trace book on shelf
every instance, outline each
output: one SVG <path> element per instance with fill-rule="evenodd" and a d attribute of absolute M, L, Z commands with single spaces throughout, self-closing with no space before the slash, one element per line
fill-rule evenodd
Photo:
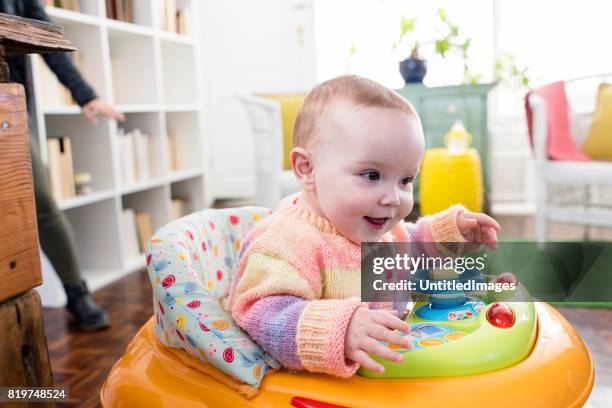
<path fill-rule="evenodd" d="M 161 15 L 162 27 L 164 31 L 167 31 L 180 34 L 189 34 L 190 32 L 192 16 L 190 5 L 182 5 L 179 7 L 176 0 L 162 0 Z"/>
<path fill-rule="evenodd" d="M 136 257 L 140 255 L 138 236 L 137 228 L 136 223 L 136 215 L 134 210 L 130 208 L 124 208 L 122 212 L 123 224 L 123 233 L 125 244 L 126 255 L 129 257 Z"/>
<path fill-rule="evenodd" d="M 116 17 L 115 3 L 114 0 L 105 0 L 105 5 L 106 17 L 110 19 L 115 19 Z"/>
<path fill-rule="evenodd" d="M 130 131 L 119 128 L 118 135 L 120 150 L 120 157 L 123 181 L 124 185 L 131 185 L 148 180 L 152 177 L 153 171 L 154 155 L 153 144 L 150 136 L 137 129 Z"/>
<path fill-rule="evenodd" d="M 57 200 L 68 198 L 75 196 L 74 170 L 73 170 L 71 142 L 69 137 L 55 137 L 47 139 L 48 157 L 48 169 L 52 195 Z"/>
<path fill-rule="evenodd" d="M 136 171 L 134 157 L 134 152 L 133 139 L 131 133 L 126 133 L 124 129 L 118 128 L 118 137 L 120 152 L 120 159 L 122 179 L 124 185 L 128 186 L 136 184 Z"/>
<path fill-rule="evenodd" d="M 105 0 L 106 15 L 108 19 L 113 19 L 121 21 L 133 23 L 134 22 L 133 9 L 133 0 Z"/>
<path fill-rule="evenodd" d="M 134 129 L 132 132 L 134 151 L 134 157 L 136 168 L 136 181 L 144 181 L 151 178 L 151 174 L 150 163 L 152 162 L 151 157 L 151 153 L 149 137 L 138 129 Z"/>
<path fill-rule="evenodd" d="M 123 75 L 122 76 L 123 68 L 127 66 L 124 64 L 124 60 L 116 56 L 111 55 L 111 73 L 113 80 L 112 82 L 114 99 L 117 101 L 121 101 L 124 97 L 123 91 L 125 87 L 121 86 L 126 82 Z"/>
<path fill-rule="evenodd" d="M 184 216 L 188 214 L 188 209 L 186 200 L 185 200 L 178 198 L 173 198 L 171 201 L 171 217 L 173 220 Z"/>
<path fill-rule="evenodd" d="M 140 247 L 140 251 L 144 252 L 147 246 L 150 239 L 153 235 L 153 230 L 152 226 L 151 217 L 148 212 L 137 212 L 136 215 L 136 223 L 139 241 Z"/>
<path fill-rule="evenodd" d="M 115 5 L 114 8 L 115 15 L 114 17 L 115 19 L 120 21 L 124 21 L 124 10 L 123 5 L 121 0 L 114 0 Z"/>
<path fill-rule="evenodd" d="M 177 10 L 176 21 L 176 33 L 186 35 L 192 34 L 190 33 L 191 21 L 191 9 L 187 6 Z"/>
<path fill-rule="evenodd" d="M 132 0 L 125 0 L 123 1 L 124 9 L 124 15 L 125 21 L 133 23 L 134 22 L 133 9 L 133 4 Z"/>
<path fill-rule="evenodd" d="M 176 32 L 176 12 L 177 14 L 176 0 L 162 0 L 163 26 L 163 30 L 171 32 Z"/>
<path fill-rule="evenodd" d="M 45 0 L 45 5 L 58 7 L 64 9 L 77 12 L 81 12 L 81 10 L 79 0 L 55 0 L 53 1 Z"/>
<path fill-rule="evenodd" d="M 167 132 L 168 149 L 169 159 L 169 166 L 171 171 L 174 171 L 178 169 L 177 150 L 176 139 L 172 130 L 168 129 Z"/>

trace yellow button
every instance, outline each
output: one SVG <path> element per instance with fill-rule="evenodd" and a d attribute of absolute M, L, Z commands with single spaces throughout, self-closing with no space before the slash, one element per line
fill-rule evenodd
<path fill-rule="evenodd" d="M 461 332 L 452 332 L 448 334 L 444 337 L 448 340 L 456 340 L 461 338 L 465 336 L 465 333 Z"/>
<path fill-rule="evenodd" d="M 404 347 L 399 345 L 393 344 L 389 343 L 391 344 L 388 344 L 388 347 L 391 349 L 404 349 Z"/>
<path fill-rule="evenodd" d="M 418 342 L 419 346 L 424 347 L 431 347 L 440 345 L 444 343 L 444 341 L 440 339 L 424 339 Z"/>

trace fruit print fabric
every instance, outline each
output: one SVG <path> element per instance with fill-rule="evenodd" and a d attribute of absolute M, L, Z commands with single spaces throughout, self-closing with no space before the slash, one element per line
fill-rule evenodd
<path fill-rule="evenodd" d="M 235 259 L 241 248 L 240 244 L 247 232 L 271 212 L 255 206 L 220 210 L 204 210 L 179 219 L 160 229 L 151 240 L 147 252 L 147 267 L 153 290 L 157 337 L 165 346 L 183 349 L 191 355 L 214 365 L 234 378 L 257 387 L 269 367 L 278 368 L 278 363 L 264 353 L 233 321 L 218 301 L 228 295 Z"/>

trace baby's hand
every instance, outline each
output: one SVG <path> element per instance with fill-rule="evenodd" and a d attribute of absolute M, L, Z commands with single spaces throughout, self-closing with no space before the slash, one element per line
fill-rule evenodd
<path fill-rule="evenodd" d="M 490 249 L 495 250 L 497 243 L 497 234 L 501 229 L 500 225 L 491 217 L 482 213 L 475 213 L 466 211 L 464 212 L 460 212 L 457 216 L 457 226 L 466 240 L 470 242 L 481 244 L 486 244 Z"/>
<path fill-rule="evenodd" d="M 384 367 L 370 358 L 368 354 L 373 354 L 388 360 L 399 363 L 403 361 L 403 356 L 382 345 L 379 341 L 385 341 L 406 348 L 412 348 L 410 336 L 402 336 L 392 330 L 397 329 L 405 333 L 410 333 L 410 326 L 395 316 L 396 311 L 372 310 L 361 307 L 355 310 L 348 327 L 345 338 L 345 353 L 346 357 L 360 364 L 367 369 L 380 373 L 384 372 Z"/>

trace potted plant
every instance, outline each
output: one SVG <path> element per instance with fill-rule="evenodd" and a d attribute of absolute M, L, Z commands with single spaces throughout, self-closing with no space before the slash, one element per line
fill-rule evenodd
<path fill-rule="evenodd" d="M 434 52 L 445 58 L 449 52 L 458 52 L 463 59 L 464 77 L 466 81 L 473 83 L 478 81 L 481 75 L 473 75 L 470 71 L 468 65 L 468 51 L 471 41 L 469 38 L 461 40 L 459 34 L 459 27 L 448 20 L 446 13 L 441 7 L 436 14 L 442 25 L 442 29 L 435 38 L 422 43 L 414 36 L 414 32 L 416 24 L 416 19 L 407 17 L 402 15 L 400 21 L 400 35 L 393 47 L 393 52 L 404 46 L 409 40 L 410 46 L 410 56 L 399 63 L 400 72 L 406 83 L 422 83 L 426 73 L 426 60 L 421 57 L 420 50 L 427 46 L 434 45 Z"/>
<path fill-rule="evenodd" d="M 496 58 L 494 66 L 494 79 L 497 81 L 504 81 L 514 83 L 515 86 L 521 86 L 528 87 L 530 80 L 529 74 L 530 74 L 528 67 L 518 65 L 514 56 L 508 53 L 504 53 Z"/>
<path fill-rule="evenodd" d="M 406 83 L 422 83 L 427 71 L 426 59 L 421 58 L 419 51 L 419 42 L 415 39 L 412 44 L 410 56 L 399 62 L 399 66 L 400 72 Z M 400 22 L 400 36 L 393 47 L 393 51 L 397 50 L 410 34 L 414 32 L 416 22 L 416 18 L 408 18 L 402 14 Z"/>

